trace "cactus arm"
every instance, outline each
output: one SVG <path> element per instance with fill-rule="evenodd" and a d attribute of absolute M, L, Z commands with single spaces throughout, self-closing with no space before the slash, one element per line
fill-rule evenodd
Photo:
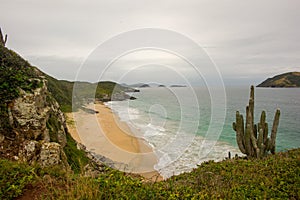
<path fill-rule="evenodd" d="M 252 132 L 251 137 L 251 139 L 252 145 L 254 149 L 254 152 L 252 152 L 256 154 L 254 154 L 258 159 L 260 156 L 260 151 L 257 144 L 257 140 Z"/>
<path fill-rule="evenodd" d="M 268 123 L 265 123 L 263 135 L 264 135 L 263 138 L 264 139 L 263 142 L 265 144 L 265 146 L 268 138 Z"/>
<path fill-rule="evenodd" d="M 261 147 L 263 144 L 263 129 L 260 129 L 259 132 L 257 143 L 259 148 L 261 148 Z"/>
<path fill-rule="evenodd" d="M 232 125 L 234 131 L 238 130 L 236 128 L 236 123 L 234 121 Z"/>
<path fill-rule="evenodd" d="M 3 36 L 1 28 L 0 29 L 0 41 L 1 45 L 5 46 L 4 45 L 4 43 Z"/>
<path fill-rule="evenodd" d="M 275 145 L 276 145 L 275 143 L 277 131 L 278 125 L 279 125 L 280 111 L 281 110 L 277 109 L 275 114 L 272 128 L 271 135 L 271 145 L 270 150 L 272 154 L 275 154 Z"/>
<path fill-rule="evenodd" d="M 233 123 L 233 128 L 236 132 L 236 140 L 239 147 L 240 151 L 250 157 L 262 158 L 264 156 L 270 151 L 274 154 L 275 152 L 275 143 L 277 130 L 279 122 L 280 113 L 279 109 L 277 110 L 274 118 L 272 130 L 271 134 L 271 138 L 268 138 L 268 123 L 266 123 L 266 115 L 265 111 L 262 111 L 260 121 L 257 125 L 254 122 L 254 86 L 251 86 L 249 104 L 246 108 L 246 115 L 245 119 L 246 121 L 244 125 L 244 118 L 237 110 L 236 115 L 236 122 Z"/>
<path fill-rule="evenodd" d="M 5 46 L 7 41 L 7 37 L 8 37 L 6 33 L 4 41 L 4 46 Z"/>
<path fill-rule="evenodd" d="M 245 146 L 245 128 L 243 115 L 240 115 L 240 119 L 242 124 L 242 128 L 241 126 L 242 131 L 241 131 L 243 139 L 242 140 L 244 148 Z"/>
<path fill-rule="evenodd" d="M 257 132 L 257 125 L 255 123 L 253 129 L 254 136 L 257 140 L 258 137 Z"/>
<path fill-rule="evenodd" d="M 5 45 L 7 41 L 7 34 L 6 34 L 4 39 L 1 28 L 0 29 L 0 45 L 5 46 Z"/>
<path fill-rule="evenodd" d="M 245 140 L 245 150 L 247 155 L 251 155 L 252 150 L 251 149 L 251 137 L 250 124 L 248 124 L 246 125 Z"/>
<path fill-rule="evenodd" d="M 254 87 L 252 84 L 250 91 L 249 107 L 250 112 L 251 116 L 251 120 L 252 118 L 251 122 L 252 128 L 254 125 Z"/>
<path fill-rule="evenodd" d="M 259 155 L 260 157 L 264 156 L 266 148 L 266 147 L 263 142 L 264 138 L 263 137 L 263 131 L 262 127 L 259 131 L 259 133 L 257 143 L 258 147 L 260 150 L 260 155 Z"/>
<path fill-rule="evenodd" d="M 233 128 L 236 132 L 236 140 L 239 148 L 242 153 L 246 154 L 246 150 L 245 149 L 243 139 L 244 141 L 243 125 L 244 127 L 243 123 L 243 119 L 242 114 L 241 116 L 237 110 L 236 115 L 236 123 L 233 123 Z"/>

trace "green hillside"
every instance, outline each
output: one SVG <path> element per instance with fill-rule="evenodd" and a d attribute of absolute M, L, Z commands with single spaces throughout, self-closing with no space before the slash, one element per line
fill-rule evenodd
<path fill-rule="evenodd" d="M 257 87 L 300 87 L 300 72 L 289 72 L 287 73 L 282 74 L 272 77 L 274 78 L 269 78 L 258 85 Z"/>
<path fill-rule="evenodd" d="M 20 96 L 20 89 L 30 92 L 35 89 L 42 86 L 42 83 L 38 77 L 38 71 L 33 67 L 26 61 L 16 53 L 13 51 L 8 49 L 2 45 L 0 45 L 0 134 L 10 134 L 11 126 L 8 119 L 8 107 L 12 100 Z"/>
<path fill-rule="evenodd" d="M 300 149 L 295 149 L 287 152 L 270 155 L 265 158 L 256 160 L 236 159 L 231 159 L 216 163 L 212 161 L 204 163 L 189 173 L 185 173 L 171 178 L 161 182 L 148 182 L 137 176 L 132 176 L 119 171 L 107 168 L 96 177 L 86 177 L 82 174 L 75 174 L 67 173 L 58 168 L 41 169 L 39 166 L 29 166 L 27 165 L 0 159 L 0 199 L 10 199 L 21 195 L 28 196 L 32 199 L 122 199 L 239 199 L 300 199 Z"/>
<path fill-rule="evenodd" d="M 44 75 L 48 81 L 48 89 L 56 100 L 60 105 L 63 112 L 72 112 L 72 106 L 73 88 L 76 84 L 76 89 L 82 99 L 87 98 L 95 98 L 101 101 L 110 101 L 113 93 L 122 94 L 126 92 L 133 92 L 134 89 L 127 87 L 121 85 L 114 82 L 108 81 L 102 81 L 97 83 L 79 82 L 72 82 L 64 80 L 58 80 L 44 73 Z"/>
<path fill-rule="evenodd" d="M 72 110 L 72 98 L 73 86 L 73 82 L 71 82 L 63 80 L 58 80 L 50 76 L 45 74 L 45 76 L 48 82 L 48 89 L 52 94 L 52 95 L 60 105 L 62 111 L 65 112 L 71 112 Z"/>
<path fill-rule="evenodd" d="M 18 88 L 20 88 L 26 91 L 30 91 L 40 86 L 39 84 L 40 82 L 38 79 L 38 72 L 25 60 L 13 51 L 8 49 L 0 44 L 0 103 L 8 102 L 17 97 L 18 97 L 20 92 Z"/>

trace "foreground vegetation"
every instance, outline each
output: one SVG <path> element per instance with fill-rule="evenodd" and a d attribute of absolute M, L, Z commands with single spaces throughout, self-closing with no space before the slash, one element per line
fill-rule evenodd
<path fill-rule="evenodd" d="M 31 166 L 5 160 L 0 160 L 0 199 L 9 199 L 24 194 L 33 198 L 40 199 L 216 199 L 220 198 L 231 199 L 300 199 L 300 149 L 290 150 L 290 151 L 269 156 L 263 159 L 252 160 L 240 159 L 232 159 L 216 163 L 212 161 L 204 163 L 191 172 L 172 177 L 165 181 L 155 183 L 146 181 L 139 177 L 134 177 L 119 171 L 107 168 L 97 177 L 93 178 L 89 177 L 85 177 L 80 173 L 67 173 L 58 168 L 42 169 L 38 166 Z"/>

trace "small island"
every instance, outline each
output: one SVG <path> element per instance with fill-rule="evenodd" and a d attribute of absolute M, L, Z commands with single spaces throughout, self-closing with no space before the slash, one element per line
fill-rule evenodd
<path fill-rule="evenodd" d="M 281 88 L 285 88 L 300 87 L 300 72 L 289 72 L 287 73 L 286 73 L 274 76 L 273 78 L 269 78 L 258 85 L 256 86 L 259 87 L 266 87 Z"/>
<path fill-rule="evenodd" d="M 188 87 L 185 85 L 172 85 L 169 87 Z"/>

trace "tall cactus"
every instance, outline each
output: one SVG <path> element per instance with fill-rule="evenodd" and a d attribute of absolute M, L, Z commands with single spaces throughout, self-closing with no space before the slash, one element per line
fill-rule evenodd
<path fill-rule="evenodd" d="M 236 115 L 236 122 L 233 122 L 233 128 L 236 132 L 236 137 L 237 143 L 241 152 L 249 157 L 261 158 L 266 155 L 270 151 L 273 155 L 275 152 L 275 144 L 277 129 L 279 124 L 280 110 L 277 108 L 274 119 L 270 139 L 268 136 L 268 125 L 266 122 L 266 115 L 265 111 L 262 111 L 260 121 L 257 125 L 254 122 L 254 86 L 251 86 L 249 104 L 246 108 L 246 123 L 244 129 L 244 123 L 243 116 L 237 110 Z"/>
<path fill-rule="evenodd" d="M 7 35 L 6 33 L 4 38 L 1 30 L 1 27 L 0 29 L 0 45 L 5 46 L 5 45 L 7 41 Z"/>

